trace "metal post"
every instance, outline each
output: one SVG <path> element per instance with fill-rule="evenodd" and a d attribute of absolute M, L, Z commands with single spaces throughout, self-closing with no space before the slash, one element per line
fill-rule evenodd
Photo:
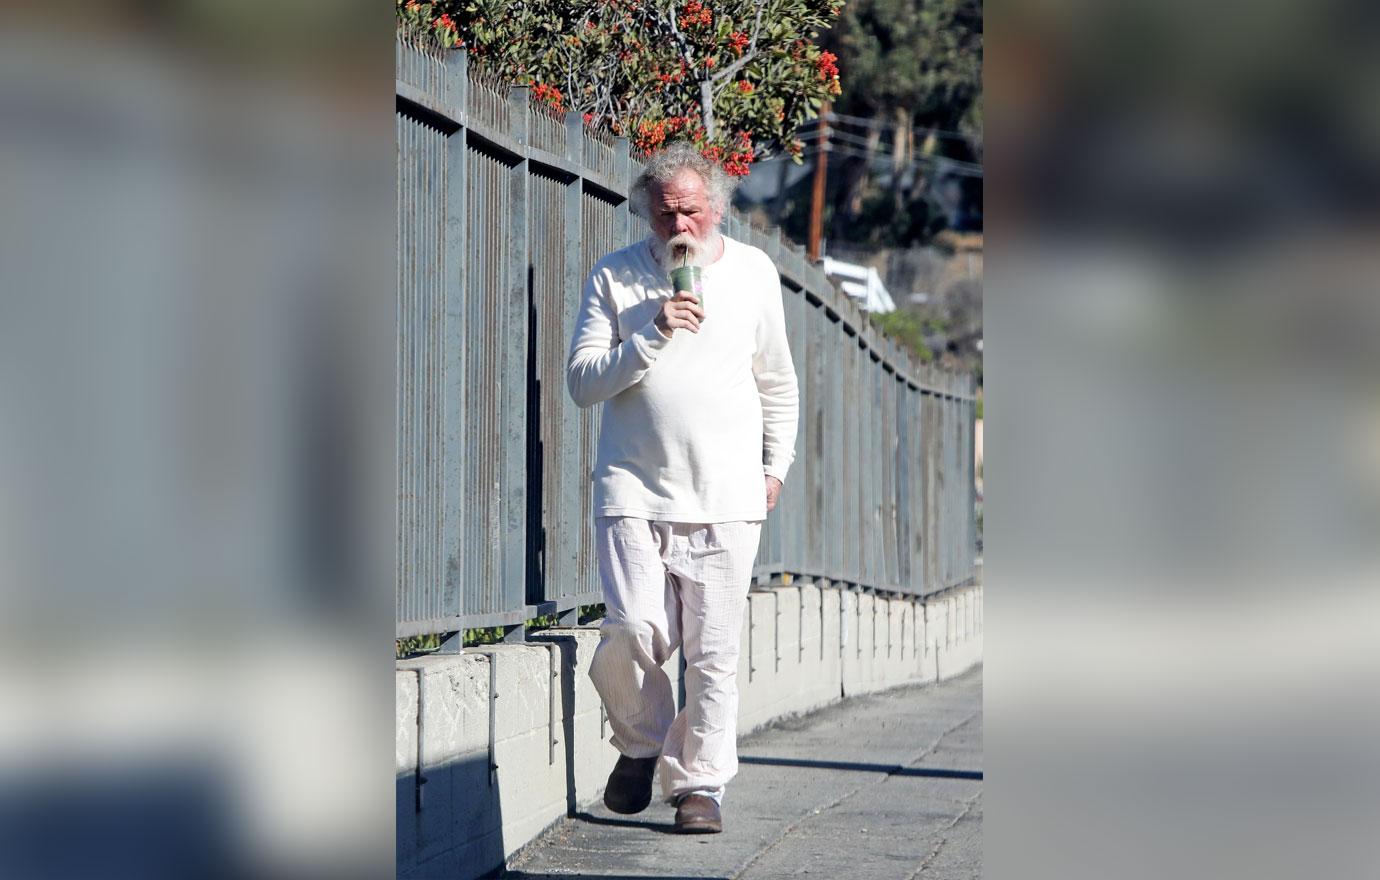
<path fill-rule="evenodd" d="M 500 331 L 502 335 L 501 397 L 502 403 L 499 431 L 502 438 L 501 493 L 501 574 L 506 604 L 523 609 L 526 600 L 527 458 L 526 418 L 528 331 L 528 244 L 529 172 L 527 159 L 522 158 L 508 170 L 509 208 L 507 235 L 507 283 L 502 291 L 503 313 Z M 514 87 L 509 89 L 510 135 L 523 147 L 527 146 L 530 106 L 527 87 Z M 509 629 L 504 641 L 524 636 Z"/>

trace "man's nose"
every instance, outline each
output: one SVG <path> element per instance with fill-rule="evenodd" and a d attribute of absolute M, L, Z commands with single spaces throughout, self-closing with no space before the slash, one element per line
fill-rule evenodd
<path fill-rule="evenodd" d="M 681 234 L 689 232 L 691 229 L 688 218 L 682 215 L 678 215 L 675 219 L 674 229 L 676 234 Z"/>

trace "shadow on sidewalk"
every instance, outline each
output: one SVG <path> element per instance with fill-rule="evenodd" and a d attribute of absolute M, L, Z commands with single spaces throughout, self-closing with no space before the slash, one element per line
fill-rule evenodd
<path fill-rule="evenodd" d="M 885 764 L 797 759 L 752 757 L 740 755 L 738 759 L 741 764 L 762 765 L 886 773 L 890 775 L 971 780 L 983 781 L 983 771 L 977 771 L 931 768 L 916 768 Z"/>
<path fill-rule="evenodd" d="M 665 834 L 675 834 L 674 822 L 657 822 L 642 820 L 617 818 L 598 816 L 585 812 L 578 812 L 573 814 L 572 819 L 591 824 L 622 827 L 641 828 Z"/>

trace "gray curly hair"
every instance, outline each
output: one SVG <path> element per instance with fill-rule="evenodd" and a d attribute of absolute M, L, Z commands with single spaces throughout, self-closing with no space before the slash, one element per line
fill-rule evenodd
<path fill-rule="evenodd" d="M 630 200 L 633 211 L 643 218 L 650 218 L 650 187 L 653 182 L 664 184 L 672 180 L 683 170 L 688 169 L 696 173 L 704 182 L 711 206 L 719 212 L 727 212 L 735 186 L 734 180 L 716 163 L 703 156 L 690 142 L 681 140 L 672 142 L 649 158 L 631 187 Z"/>

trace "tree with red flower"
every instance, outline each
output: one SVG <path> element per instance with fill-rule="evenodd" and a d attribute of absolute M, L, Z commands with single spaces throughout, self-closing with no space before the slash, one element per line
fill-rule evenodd
<path fill-rule="evenodd" d="M 842 0 L 532 0 L 515 7 L 500 0 L 397 0 L 399 23 L 413 33 L 425 33 L 445 47 L 468 46 L 472 61 L 491 75 L 531 86 L 535 97 L 558 109 L 579 111 L 588 123 L 631 138 L 636 150 L 653 150 L 672 137 L 688 137 L 733 174 L 746 174 L 754 161 L 781 150 L 799 160 L 800 145 L 794 134 L 839 87 L 836 56 L 825 57 L 817 42 L 820 32 L 830 27 Z"/>

